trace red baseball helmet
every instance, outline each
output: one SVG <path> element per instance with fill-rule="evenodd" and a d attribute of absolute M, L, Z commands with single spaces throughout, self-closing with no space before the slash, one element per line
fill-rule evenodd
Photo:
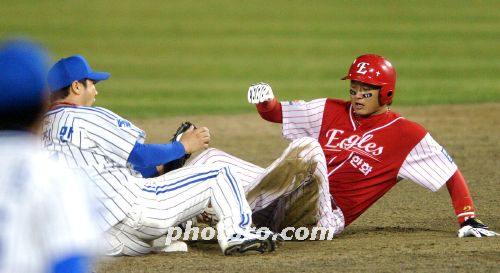
<path fill-rule="evenodd" d="M 396 72 L 393 66 L 388 60 L 381 56 L 373 54 L 365 54 L 367 55 L 362 55 L 356 58 L 350 67 L 348 75 L 342 78 L 342 80 L 349 79 L 381 87 L 379 98 L 380 104 L 391 104 L 393 96 L 394 96 L 396 79 Z"/>

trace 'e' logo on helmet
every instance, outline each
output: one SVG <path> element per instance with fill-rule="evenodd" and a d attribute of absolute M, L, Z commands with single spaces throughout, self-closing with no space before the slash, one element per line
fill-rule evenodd
<path fill-rule="evenodd" d="M 358 69 L 359 68 L 356 72 L 360 74 L 364 74 L 363 75 L 367 73 L 369 71 L 366 69 L 366 65 L 367 66 L 371 64 L 365 62 L 361 62 L 357 64 Z"/>

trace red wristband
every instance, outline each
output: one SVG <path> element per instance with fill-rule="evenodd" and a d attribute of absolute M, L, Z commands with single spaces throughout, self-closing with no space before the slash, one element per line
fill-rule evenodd
<path fill-rule="evenodd" d="M 447 181 L 447 187 L 451 197 L 456 216 L 457 216 L 457 221 L 461 224 L 467 220 L 476 217 L 475 212 L 475 208 L 471 197 L 466 183 L 462 175 L 458 169 L 453 176 Z"/>

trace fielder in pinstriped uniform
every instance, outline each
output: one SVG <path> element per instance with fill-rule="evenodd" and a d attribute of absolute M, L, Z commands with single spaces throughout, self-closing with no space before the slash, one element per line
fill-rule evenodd
<path fill-rule="evenodd" d="M 48 80 L 51 92 L 52 108 L 44 117 L 43 147 L 67 167 L 83 169 L 97 188 L 99 200 L 109 213 L 108 217 L 104 216 L 107 224 L 106 240 L 108 244 L 107 255 L 143 255 L 152 251 L 152 241 L 166 234 L 169 227 L 174 227 L 200 213 L 210 201 L 221 221 L 217 225 L 219 243 L 224 253 L 228 255 L 254 250 L 262 252 L 273 251 L 276 246 L 276 237 L 263 237 L 251 230 L 251 211 L 240 185 L 229 167 L 206 165 L 183 168 L 161 175 L 157 166 L 207 147 L 210 140 L 208 128 L 191 128 L 183 134 L 180 140 L 165 144 L 144 144 L 145 132 L 109 110 L 93 106 L 97 92 L 95 84 L 99 81 L 108 79 L 109 74 L 104 72 L 94 72 L 82 56 L 76 55 L 61 60 L 54 65 L 49 72 Z"/>
<path fill-rule="evenodd" d="M 62 169 L 53 162 L 46 160 L 40 150 L 40 140 L 38 136 L 42 126 L 41 121 L 47 106 L 47 95 L 45 83 L 48 61 L 47 53 L 37 45 L 25 40 L 13 40 L 0 45 L 0 93 L 4 96 L 0 104 L 0 272 L 30 272 L 35 273 L 55 272 L 90 272 L 92 259 L 99 251 L 97 243 L 101 241 L 96 214 L 95 201 L 87 184 L 76 178 L 74 173 Z"/>
<path fill-rule="evenodd" d="M 341 220 L 345 226 L 350 224 L 402 179 L 408 179 L 432 191 L 436 191 L 446 183 L 460 227 L 458 237 L 473 236 L 478 237 L 498 235 L 476 218 L 475 208 L 465 180 L 452 159 L 424 128 L 389 110 L 395 91 L 396 73 L 391 63 L 382 56 L 367 54 L 355 59 L 343 80 L 350 79 L 350 102 L 336 99 L 319 99 L 308 102 L 301 101 L 279 102 L 275 99 L 271 88 L 268 84 L 262 83 L 250 86 L 248 93 L 249 102 L 255 104 L 260 115 L 266 120 L 283 124 L 283 137 L 293 141 L 307 136 L 317 140 L 325 155 L 327 164 L 327 172 L 323 174 L 329 178 L 329 188 L 336 205 L 343 214 Z"/>

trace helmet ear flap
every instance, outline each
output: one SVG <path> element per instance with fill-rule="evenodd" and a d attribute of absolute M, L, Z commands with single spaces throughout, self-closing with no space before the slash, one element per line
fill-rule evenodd
<path fill-rule="evenodd" d="M 384 104 L 391 105 L 392 103 L 392 99 L 394 92 L 391 90 L 390 89 L 387 93 L 386 103 Z"/>
<path fill-rule="evenodd" d="M 394 93 L 393 89 L 387 86 L 382 86 L 381 90 L 380 88 L 379 98 L 379 102 L 381 105 L 385 105 L 385 104 L 389 105 L 392 104 L 392 100 Z"/>

